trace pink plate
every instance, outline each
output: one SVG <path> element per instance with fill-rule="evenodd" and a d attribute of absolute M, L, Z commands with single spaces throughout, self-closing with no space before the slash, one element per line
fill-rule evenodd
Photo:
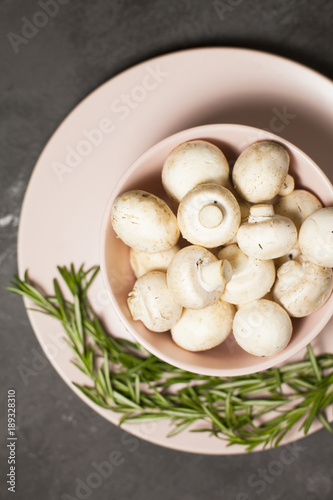
<path fill-rule="evenodd" d="M 125 171 L 142 153 L 161 140 L 181 130 L 209 123 L 239 123 L 269 130 L 292 142 L 312 158 L 328 176 L 332 178 L 331 146 L 333 142 L 333 83 L 323 76 L 303 66 L 277 56 L 245 49 L 212 48 L 185 51 L 171 54 L 148 61 L 128 70 L 107 82 L 85 99 L 63 122 L 47 144 L 36 165 L 26 193 L 20 220 L 18 250 L 18 262 L 20 275 L 28 268 L 32 279 L 50 293 L 57 265 L 79 264 L 94 265 L 99 262 L 99 237 L 103 216 L 110 194 Z M 113 423 L 118 423 L 118 415 L 98 407 L 80 393 L 71 382 L 84 383 L 89 381 L 71 364 L 72 354 L 62 338 L 63 334 L 58 324 L 46 316 L 29 310 L 29 317 L 37 337 L 51 362 L 60 375 L 79 396 L 96 411 Z M 213 454 L 243 453 L 242 447 L 226 447 L 223 441 L 203 434 L 184 432 L 172 438 L 166 438 L 171 423 L 167 422 L 124 426 L 127 431 L 155 443 L 183 451 Z M 100 275 L 89 295 L 94 306 L 114 336 L 129 336 L 111 305 Z M 313 343 L 317 352 L 333 352 L 333 337 L 330 333 L 332 319 Z M 298 439 L 302 435 L 294 429 L 283 442 Z M 312 427 L 312 431 L 320 428 L 318 424 Z M 301 359 L 303 352 L 293 359 Z"/>

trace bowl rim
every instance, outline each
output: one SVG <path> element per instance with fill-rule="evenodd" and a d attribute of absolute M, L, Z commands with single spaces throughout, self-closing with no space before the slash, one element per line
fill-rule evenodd
<path fill-rule="evenodd" d="M 209 133 L 212 129 L 216 131 L 221 130 L 221 136 L 224 128 L 243 129 L 249 133 L 257 133 L 259 138 L 256 142 L 271 140 L 284 145 L 299 156 L 311 163 L 314 168 L 331 191 L 333 200 L 333 185 L 327 176 L 309 155 L 289 141 L 269 131 L 255 127 L 233 123 L 214 123 L 188 128 L 175 133 L 159 141 L 142 153 L 126 170 L 114 187 L 105 208 L 101 225 L 99 243 L 99 259 L 102 278 L 113 308 L 126 330 L 148 351 L 160 359 L 174 366 L 190 372 L 208 376 L 240 376 L 260 372 L 280 365 L 307 346 L 323 329 L 333 315 L 333 307 L 320 317 L 314 328 L 303 338 L 292 347 L 287 347 L 275 355 L 260 358 L 253 356 L 258 360 L 256 364 L 239 368 L 202 368 L 180 361 L 176 361 L 170 356 L 162 352 L 152 344 L 141 337 L 128 322 L 117 302 L 112 291 L 107 275 L 107 269 L 105 255 L 105 244 L 107 228 L 112 205 L 116 197 L 121 193 L 121 189 L 137 168 L 137 165 L 145 161 L 146 157 L 150 156 L 154 150 L 173 142 L 180 136 L 179 144 L 189 140 L 203 139 L 208 141 Z M 194 137 L 184 139 L 183 136 L 188 134 Z"/>

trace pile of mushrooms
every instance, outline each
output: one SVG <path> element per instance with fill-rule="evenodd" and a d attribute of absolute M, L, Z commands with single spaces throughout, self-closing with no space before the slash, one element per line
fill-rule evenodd
<path fill-rule="evenodd" d="M 283 145 L 270 141 L 257 142 L 244 150 L 235 162 L 230 180 L 228 161 L 222 151 L 215 145 L 203 140 L 193 140 L 177 146 L 165 160 L 162 171 L 162 182 L 171 205 L 175 207 L 174 212 L 165 201 L 150 193 L 138 190 L 128 191 L 117 197 L 111 211 L 112 226 L 117 235 L 130 249 L 130 263 L 137 280 L 128 297 L 128 306 L 133 319 L 142 321 L 149 330 L 156 332 L 170 331 L 173 341 L 185 350 L 202 351 L 220 345 L 232 331 L 236 341 L 246 352 L 256 356 L 270 356 L 283 350 L 291 339 L 293 327 L 291 317 L 305 317 L 318 309 L 328 300 L 333 288 L 333 207 L 324 207 L 315 195 L 303 189 L 295 189 L 295 181 L 289 173 L 290 155 Z"/>

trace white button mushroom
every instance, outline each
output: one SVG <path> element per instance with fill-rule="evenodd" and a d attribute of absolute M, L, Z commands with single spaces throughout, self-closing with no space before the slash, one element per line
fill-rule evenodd
<path fill-rule="evenodd" d="M 229 245 L 218 252 L 218 259 L 225 259 L 229 261 L 232 267 L 233 274 L 231 279 L 227 284 L 221 298 L 225 301 L 234 304 L 244 304 L 263 297 L 269 292 L 275 281 L 275 268 L 273 260 L 260 260 L 247 256 L 239 249 L 237 245 Z"/>
<path fill-rule="evenodd" d="M 273 289 L 273 296 L 275 301 L 282 305 L 291 316 L 296 317 L 304 317 L 314 312 L 326 302 L 332 292 L 333 282 L 332 269 L 319 266 L 307 260 L 303 256 L 299 256 L 297 259 L 284 263 L 279 269 L 277 273 L 277 279 Z"/>
<path fill-rule="evenodd" d="M 281 145 L 277 143 L 268 141 L 264 141 L 253 144 L 243 151 L 236 161 L 233 170 L 232 176 L 235 189 L 244 199 L 253 203 L 259 203 L 270 200 L 278 194 L 288 173 L 290 159 L 287 150 Z"/>
<path fill-rule="evenodd" d="M 272 301 L 264 299 L 260 299 L 240 307 L 235 315 L 233 325 L 233 333 L 237 343 L 247 352 L 256 356 L 269 356 L 277 353 L 283 350 L 289 342 L 292 334 L 292 323 L 290 318 L 286 311 L 279 305 Z"/>
<path fill-rule="evenodd" d="M 130 263 L 133 270 L 136 278 L 138 278 L 147 272 L 155 270 L 160 271 L 166 272 L 169 265 L 171 261 L 174 256 L 180 249 L 178 245 L 176 245 L 168 250 L 161 252 L 154 253 L 140 252 L 137 251 L 132 248 L 130 250 Z"/>
<path fill-rule="evenodd" d="M 138 190 L 132 190 L 124 193 L 116 198 L 111 211 L 111 219 L 113 228 L 117 235 L 125 244 L 138 251 L 153 253 L 167 250 L 173 247 L 177 242 L 180 235 L 176 217 L 166 203 L 162 200 L 154 195 L 144 191 Z"/>
<path fill-rule="evenodd" d="M 274 210 L 272 205 L 259 204 L 251 207 L 248 221 L 240 226 L 237 235 L 237 241 L 239 246 L 244 253 L 249 256 L 264 260 L 278 258 L 285 254 L 296 245 L 297 237 L 297 231 L 293 222 L 288 218 L 274 214 Z"/>
<path fill-rule="evenodd" d="M 279 199 L 278 201 L 274 206 L 275 213 L 287 217 L 293 221 L 298 231 L 306 218 L 321 208 L 322 208 L 322 205 L 318 198 L 308 191 L 296 189 L 290 194 Z"/>
<path fill-rule="evenodd" d="M 213 348 L 222 343 L 228 336 L 231 333 L 233 320 L 235 312 L 234 306 L 225 302 L 220 299 L 214 304 L 199 310 L 184 309 L 180 320 L 172 327 L 171 332 L 172 337 L 176 344 L 189 351 L 201 351 Z"/>
<path fill-rule="evenodd" d="M 129 294 L 127 300 L 129 309 L 132 316 L 133 320 L 141 320 L 148 329 L 157 332 L 162 332 L 170 330 L 177 322 L 180 318 L 182 313 L 182 306 L 174 299 L 167 286 L 166 277 L 166 273 L 158 271 L 152 271 L 137 279 L 133 289 Z"/>
<path fill-rule="evenodd" d="M 193 140 L 182 144 L 175 148 L 170 154 L 163 165 L 162 174 L 162 183 L 169 197 L 173 200 L 180 202 L 185 195 L 196 186 L 203 183 L 214 183 L 224 185 L 227 183 L 229 174 L 229 166 L 226 157 L 218 147 L 206 141 L 200 140 Z"/>
<path fill-rule="evenodd" d="M 333 267 L 333 207 L 327 207 L 317 211 L 308 217 L 302 224 L 299 235 L 299 242 L 302 253 L 310 260 L 316 264 L 326 267 Z"/>
<path fill-rule="evenodd" d="M 283 182 L 283 183 L 278 193 L 278 195 L 282 196 L 283 197 L 289 195 L 294 191 L 295 187 L 295 182 L 294 178 L 290 175 L 288 174 Z"/>
<path fill-rule="evenodd" d="M 203 247 L 197 246 L 189 246 L 180 250 L 173 258 L 168 268 L 167 275 L 167 283 L 170 291 L 175 299 L 184 307 L 191 309 L 200 309 L 213 304 L 219 299 L 225 287 L 226 283 L 231 279 L 232 271 L 230 262 L 218 260 L 213 254 Z"/>
<path fill-rule="evenodd" d="M 226 188 L 215 184 L 203 184 L 196 187 L 185 195 L 179 206 L 177 216 L 179 227 L 184 238 L 193 244 L 200 245 L 210 249 L 224 244 L 233 238 L 237 232 L 241 219 L 241 212 L 237 201 L 233 194 Z"/>

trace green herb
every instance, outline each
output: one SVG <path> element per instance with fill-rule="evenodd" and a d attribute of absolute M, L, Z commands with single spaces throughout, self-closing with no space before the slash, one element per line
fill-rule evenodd
<path fill-rule="evenodd" d="M 173 426 L 169 436 L 173 436 L 189 427 L 194 432 L 205 432 L 227 441 L 228 446 L 235 444 L 244 445 L 248 452 L 257 447 L 276 446 L 296 423 L 306 435 L 316 417 L 329 432 L 333 430 L 325 415 L 327 409 L 333 402 L 333 354 L 324 354 L 316 357 L 309 344 L 307 358 L 300 362 L 250 375 L 226 378 L 204 376 L 187 372 L 166 363 L 149 353 L 137 343 L 110 336 L 105 330 L 88 301 L 87 292 L 98 271 L 98 266 L 85 271 L 82 265 L 77 272 L 72 264 L 70 268 L 57 267 L 73 298 L 70 302 L 66 300 L 57 280 L 54 280 L 54 296 L 47 296 L 31 283 L 26 272 L 23 281 L 17 276 L 7 289 L 32 301 L 39 311 L 57 319 L 63 326 L 67 336 L 66 340 L 74 353 L 73 363 L 91 380 L 90 385 L 75 385 L 89 398 L 98 405 L 121 414 L 120 422 L 137 423 L 168 419 Z M 200 423 L 195 428 L 190 427 L 193 423 Z"/>

